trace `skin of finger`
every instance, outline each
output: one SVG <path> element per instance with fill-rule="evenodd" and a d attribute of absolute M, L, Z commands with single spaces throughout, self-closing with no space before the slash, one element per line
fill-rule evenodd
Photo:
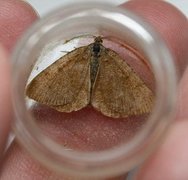
<path fill-rule="evenodd" d="M 47 169 L 46 169 L 42 166 L 29 155 L 20 145 L 15 142 L 14 142 L 8 152 L 6 162 L 5 168 L 1 169 L 0 172 L 1 176 L 0 177 L 1 180 L 7 180 L 11 179 L 18 180 L 31 180 L 35 179 L 40 180 L 88 180 L 88 178 L 83 178 L 76 177 L 64 175 L 62 175 L 55 173 L 54 172 Z M 110 178 L 103 178 L 105 179 L 97 178 L 89 178 L 91 180 L 124 180 L 124 177 L 120 176 L 122 177 Z"/>
<path fill-rule="evenodd" d="M 8 59 L 8 56 L 6 52 L 0 44 L 0 80 L 1 84 L 0 93 L 0 156 L 2 155 L 7 138 L 10 129 L 10 125 L 12 114 L 12 110 L 10 96 L 10 67 Z M 1 156 L 0 158 L 1 160 Z"/>
<path fill-rule="evenodd" d="M 20 37 L 28 28 L 37 18 L 37 14 L 30 5 L 23 1 L 19 0 L 0 0 L 0 28 L 0 41 L 7 50 L 9 52 L 11 52 L 12 48 L 16 45 L 15 44 Z"/>
<path fill-rule="evenodd" d="M 171 127 L 169 135 L 165 140 L 160 148 L 141 168 L 137 174 L 135 180 L 159 180 L 163 179 L 168 180 L 184 180 L 188 179 L 188 174 L 187 170 L 188 164 L 188 143 L 185 139 L 188 135 L 188 123 L 187 119 L 185 119 L 177 122 Z"/>
<path fill-rule="evenodd" d="M 20 36 L 37 17 L 37 16 L 33 9 L 26 3 L 22 1 L 18 0 L 0 0 L 0 41 L 2 45 L 0 48 L 1 48 L 0 53 L 0 74 L 1 72 L 0 79 L 0 104 L 1 102 L 0 109 L 0 119 L 1 123 L 0 128 L 0 143 L 1 151 L 4 149 L 3 146 L 5 144 L 7 135 L 9 130 L 9 126 L 11 113 L 10 100 L 10 69 L 8 59 L 8 55 L 15 44 L 17 40 Z M 4 48 L 1 47 L 3 46 Z"/>
<path fill-rule="evenodd" d="M 188 99 L 188 82 L 187 84 L 188 80 L 188 68 L 187 68 L 180 82 L 178 94 L 177 112 L 176 120 L 178 121 L 184 119 L 188 119 L 188 113 L 187 109 Z"/>
<path fill-rule="evenodd" d="M 187 31 L 188 23 L 187 19 L 180 13 L 172 7 L 167 11 L 165 10 L 165 6 L 169 6 L 168 4 L 164 5 L 164 6 L 156 1 L 151 1 L 145 0 L 141 1 L 137 0 L 132 0 L 124 6 L 136 10 L 136 13 L 147 18 L 144 18 L 157 29 L 162 29 L 158 32 L 160 32 L 161 36 L 165 39 L 168 46 L 176 59 L 177 64 L 179 65 L 180 75 L 184 74 L 181 80 L 180 80 L 178 96 L 178 101 L 177 108 L 178 106 L 177 120 L 179 121 L 188 116 L 187 111 L 187 101 L 188 103 L 187 94 L 188 85 L 187 87 L 188 75 L 188 69 L 186 69 L 187 65 L 188 54 L 186 48 L 188 44 L 188 37 L 185 31 Z M 174 146 L 170 143 L 172 139 L 176 135 L 169 134 L 169 136 L 166 140 L 165 144 L 163 145 L 165 148 L 160 149 L 146 162 L 140 170 L 136 178 L 140 180 L 155 179 L 187 179 L 188 175 L 186 171 L 187 166 L 186 161 L 187 156 L 180 151 L 184 150 L 187 151 L 188 147 L 187 143 L 184 143 L 184 138 L 188 135 L 182 135 L 183 133 L 186 134 L 186 130 L 188 126 L 179 125 L 176 130 L 175 125 L 173 131 L 170 133 L 175 132 L 179 136 L 174 139 Z M 173 32 L 168 32 L 166 27 L 171 28 Z M 160 27 L 165 24 L 167 25 L 162 28 Z M 149 2 L 150 6 L 146 6 Z M 165 18 L 157 18 L 161 16 Z M 160 9 L 161 13 L 157 11 Z M 167 18 L 170 21 L 166 21 Z M 167 151 L 173 151 L 171 153 Z M 162 13 L 166 11 L 167 13 Z M 180 145 L 177 143 L 181 143 Z"/>
<path fill-rule="evenodd" d="M 187 19 L 178 9 L 166 2 L 159 0 L 152 1 L 150 0 L 132 0 L 122 5 L 122 7 L 129 8 L 127 9 L 131 10 L 140 17 L 143 17 L 145 21 L 149 22 L 149 24 L 153 26 L 156 31 L 160 33 L 161 36 L 165 41 L 175 59 L 177 69 L 180 76 L 180 78 L 185 69 L 187 64 L 188 54 L 187 48 L 188 46 L 188 23 Z"/>
<path fill-rule="evenodd" d="M 27 172 L 27 171 L 31 170 L 31 166 L 34 170 L 32 171 L 32 175 L 26 177 L 28 178 L 32 178 L 33 176 L 37 176 L 38 178 L 38 174 L 43 174 L 44 177 L 48 177 L 49 173 L 45 168 L 41 167 L 39 169 L 36 167 L 39 167 L 38 163 L 31 161 L 31 159 L 27 154 L 26 157 L 15 153 L 15 151 L 10 151 L 14 148 L 10 148 L 9 152 L 6 157 L 4 166 L 2 171 L 4 176 L 1 177 L 7 177 L 8 173 L 11 174 L 10 172 L 14 171 L 12 170 L 12 166 L 14 170 L 19 169 L 18 164 L 25 160 L 26 159 L 25 163 L 24 163 L 26 167 L 30 167 L 26 170 L 27 169 L 23 170 Z M 23 171 L 22 170 L 18 170 L 18 174 L 21 176 Z M 95 122 L 96 124 L 98 123 L 94 121 L 94 122 L 92 122 L 92 127 L 93 126 L 95 127 Z M 89 111 L 83 111 L 85 117 L 85 114 Z M 88 128 L 91 124 L 88 124 L 88 126 L 85 126 L 86 127 Z M 9 159 L 9 158 L 12 154 L 12 159 Z M 109 125 L 109 132 L 111 127 Z M 50 131 L 54 131 L 53 128 L 51 128 L 52 130 Z M 111 135 L 113 131 L 114 130 L 111 130 Z M 167 10 L 169 7 L 164 11 L 169 11 Z M 72 126 L 71 123 L 68 125 Z M 75 130 L 77 127 L 78 126 L 75 126 Z M 18 153 L 20 150 L 21 149 L 18 149 Z M 170 42 L 176 42 L 174 41 L 176 40 L 172 41 Z M 83 126 L 82 125 L 82 129 L 84 129 Z M 56 129 L 54 130 L 57 130 L 57 126 Z M 52 174 L 54 173 L 49 172 Z M 154 10 L 156 8 L 155 6 Z M 98 126 L 96 126 L 96 127 L 100 127 Z M 93 129 L 92 132 L 94 132 Z M 47 176 L 44 175 L 47 174 Z M 18 157 L 20 158 L 15 158 Z M 17 146 L 16 144 L 15 146 Z M 170 7 L 171 9 L 171 6 Z M 130 8 L 131 10 L 131 7 Z M 179 15 L 179 12 L 178 13 Z M 147 14 L 146 15 L 147 17 Z M 167 22 L 167 19 L 166 20 Z M 164 25 L 164 22 L 163 23 Z M 161 28 L 162 30 L 162 27 Z M 79 121 L 80 123 L 80 120 Z M 75 125 L 75 122 L 74 123 Z M 48 127 L 49 129 L 49 126 Z M 81 129 L 81 126 L 80 127 Z M 74 133 L 73 134 L 74 136 Z M 30 159 L 27 159 L 28 158 Z M 42 177 L 41 178 L 42 180 Z"/>

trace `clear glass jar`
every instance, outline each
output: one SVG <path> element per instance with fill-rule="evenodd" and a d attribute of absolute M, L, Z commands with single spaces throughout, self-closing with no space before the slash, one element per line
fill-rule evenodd
<path fill-rule="evenodd" d="M 15 116 L 13 127 L 16 136 L 22 145 L 39 161 L 46 166 L 54 171 L 82 178 L 99 178 L 110 177 L 127 172 L 144 160 L 160 142 L 173 118 L 176 98 L 176 73 L 174 65 L 174 60 L 167 47 L 161 38 L 148 24 L 128 10 L 119 8 L 106 3 L 83 3 L 75 4 L 63 7 L 53 12 L 36 23 L 31 28 L 24 36 L 17 45 L 12 57 L 13 66 L 12 71 L 12 94 Z M 39 124 L 32 112 L 33 104 L 25 96 L 25 89 L 29 76 L 31 80 L 36 74 L 54 61 L 70 48 L 86 45 L 93 40 L 93 36 L 100 36 L 104 37 L 104 45 L 108 46 L 116 51 L 124 57 L 124 51 L 130 55 L 134 60 L 136 56 L 141 62 L 129 60 L 129 64 L 134 68 L 134 64 L 141 63 L 134 71 L 144 68 L 153 70 L 154 78 L 151 86 L 154 90 L 156 99 L 153 111 L 145 119 L 139 129 L 127 142 L 122 142 L 106 149 L 93 151 L 67 148 L 59 142 L 48 135 L 48 131 L 44 131 Z M 132 118 L 131 123 L 139 123 Z M 120 120 L 114 120 L 115 124 Z M 68 47 L 65 45 L 69 43 Z M 36 115 L 40 116 L 40 113 Z"/>

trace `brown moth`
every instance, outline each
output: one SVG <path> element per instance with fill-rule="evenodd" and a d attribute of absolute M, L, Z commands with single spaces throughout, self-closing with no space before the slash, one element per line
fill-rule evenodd
<path fill-rule="evenodd" d="M 30 98 L 38 102 L 49 106 L 61 112 L 70 112 L 79 110 L 88 105 L 92 106 L 103 114 L 110 117 L 116 118 L 125 117 L 133 115 L 139 115 L 150 112 L 153 106 L 154 96 L 152 92 L 132 69 L 117 53 L 110 49 L 106 48 L 102 45 L 102 37 L 96 37 L 93 43 L 86 46 L 80 47 L 68 53 L 55 62 L 40 73 L 30 82 L 26 89 L 26 95 Z"/>

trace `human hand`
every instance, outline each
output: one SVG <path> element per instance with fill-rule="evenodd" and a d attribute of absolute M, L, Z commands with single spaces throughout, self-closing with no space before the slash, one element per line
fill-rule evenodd
<path fill-rule="evenodd" d="M 188 179 L 187 167 L 188 163 L 188 157 L 187 152 L 188 148 L 188 144 L 184 139 L 188 133 L 188 126 L 186 110 L 186 106 L 188 99 L 188 95 L 186 98 L 186 82 L 188 79 L 188 71 L 185 71 L 184 75 L 181 81 L 180 86 L 179 106 L 181 108 L 177 116 L 177 120 L 172 126 L 170 131 L 163 144 L 142 166 L 136 176 L 140 180 L 175 179 Z M 8 53 L 5 53 L 4 50 L 0 51 L 0 99 L 0 148 L 2 153 L 5 144 L 9 129 L 9 127 L 12 111 L 11 112 L 10 94 L 10 74 L 8 57 L 17 38 L 37 17 L 30 7 L 21 1 L 15 0 L 0 0 L 0 4 L 4 3 L 9 5 L 8 11 L 2 11 L 0 5 L 0 27 L 4 27 L 7 29 L 0 28 L 0 37 L 2 45 L 6 47 Z M 186 18 L 178 11 L 173 7 L 161 1 L 141 0 L 133 0 L 129 2 L 121 5 L 130 9 L 150 22 L 166 41 L 169 47 L 176 59 L 178 69 L 183 73 L 186 67 L 188 55 L 187 46 L 188 48 L 188 23 Z M 11 179 L 58 179 L 69 179 L 67 178 L 63 178 L 46 169 L 40 165 L 34 160 L 14 141 L 5 155 L 1 165 L 1 172 L 0 179 L 4 180 Z M 92 124 L 80 118 L 79 121 L 86 126 L 90 127 L 90 131 L 84 132 L 84 130 L 82 136 L 90 136 L 93 131 L 97 132 L 100 135 L 101 130 L 93 129 L 100 126 L 100 122 L 95 120 L 96 115 L 92 113 Z M 93 148 L 102 146 L 112 132 L 116 134 L 116 136 L 121 136 L 113 123 L 108 124 L 109 130 L 105 132 L 107 136 L 102 137 L 102 141 L 96 141 Z M 75 142 L 70 139 L 71 144 L 83 146 L 89 146 L 92 144 L 85 143 L 79 139 Z M 71 128 L 76 122 L 72 121 L 69 124 Z M 60 125 L 58 119 L 52 123 Z M 87 110 L 82 112 L 86 116 L 88 111 Z M 103 123 L 107 123 L 104 119 L 100 119 Z M 68 129 L 69 133 L 75 133 L 70 129 Z M 8 33 L 13 38 L 7 38 Z M 74 117 L 77 122 L 79 117 Z M 47 123 L 47 126 L 50 126 L 51 122 Z M 11 15 L 15 13 L 18 15 L 16 16 Z M 5 20 L 5 16 L 10 18 Z M 65 134 L 62 134 L 62 138 L 64 138 Z M 75 127 L 79 129 L 83 127 Z M 15 17 L 17 22 L 15 23 Z M 135 127 L 129 127 L 133 129 Z"/>

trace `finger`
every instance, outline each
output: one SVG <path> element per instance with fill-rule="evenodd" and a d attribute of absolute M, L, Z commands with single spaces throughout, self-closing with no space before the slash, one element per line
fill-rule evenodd
<path fill-rule="evenodd" d="M 36 14 L 29 5 L 24 2 L 17 0 L 0 0 L 0 41 L 4 48 L 5 47 L 9 52 L 15 44 L 20 35 L 24 32 L 29 25 L 35 20 L 37 16 Z M 2 152 L 4 148 L 2 147 L 4 146 L 9 128 L 11 114 L 10 99 L 10 69 L 8 60 L 6 52 L 0 46 L 0 152 Z"/>
<path fill-rule="evenodd" d="M 10 52 L 14 46 L 16 42 L 27 28 L 37 19 L 37 15 L 36 13 L 31 6 L 24 2 L 25 1 L 15 0 L 0 0 L 0 41 L 6 49 Z"/>
<path fill-rule="evenodd" d="M 183 120 L 185 121 L 177 122 L 172 126 L 168 137 L 166 137 L 166 140 L 157 152 L 145 163 L 144 164 L 139 171 L 136 176 L 136 179 L 141 180 L 159 180 L 163 179 L 168 180 L 181 180 L 188 179 L 188 174 L 187 170 L 188 164 L 188 143 L 185 139 L 188 135 L 188 120 Z"/>
<path fill-rule="evenodd" d="M 188 80 L 188 67 L 184 73 L 183 77 L 180 82 L 178 94 L 177 112 L 177 114 L 176 118 L 178 121 L 184 119 L 188 119 L 188 113 L 187 109 L 188 99 L 188 82 L 187 84 Z"/>
<path fill-rule="evenodd" d="M 186 163 L 188 158 L 186 154 L 188 148 L 188 144 L 183 140 L 187 135 L 188 126 L 187 122 L 182 122 L 174 125 L 166 140 L 161 148 L 145 163 L 143 165 L 136 176 L 140 180 L 145 179 L 143 180 L 151 179 L 155 180 L 160 179 L 187 179 L 188 175 L 186 171 L 187 163 Z M 188 57 L 187 52 L 184 46 L 187 46 L 188 41 L 188 37 L 186 33 L 188 24 L 187 19 L 179 12 L 174 13 L 176 10 L 172 7 L 168 10 L 163 8 L 166 7 L 156 3 L 158 1 L 140 1 L 140 5 L 137 1 L 133 0 L 127 4 L 129 8 L 136 8 L 136 12 L 140 15 L 145 17 L 145 14 L 148 14 L 146 19 L 158 30 L 166 41 L 171 51 L 176 59 L 177 64 L 181 73 L 185 70 L 187 64 L 186 60 Z M 188 70 L 186 70 L 180 84 L 179 103 L 178 102 L 179 108 L 178 119 L 187 117 L 187 109 L 186 105 L 188 101 L 187 96 L 187 90 Z M 168 32 L 168 27 L 174 31 Z M 148 7 L 148 4 L 153 4 L 153 5 Z M 164 11 L 169 13 L 159 13 Z M 164 18 L 157 19 L 161 16 Z M 179 15 L 175 18 L 174 15 Z M 165 20 L 170 19 L 167 21 Z"/>
<path fill-rule="evenodd" d="M 57 174 L 47 169 L 42 166 L 36 161 L 21 147 L 16 143 L 14 142 L 8 152 L 7 155 L 6 159 L 5 164 L 1 170 L 0 171 L 1 176 L 0 177 L 1 180 L 7 180 L 11 179 L 16 180 L 34 180 L 32 179 L 41 180 L 88 180 L 88 178 L 87 178 L 69 177 L 71 176 Z M 121 176 L 122 177 L 112 178 L 108 179 L 108 178 L 102 180 L 123 180 L 125 179 Z"/>
<path fill-rule="evenodd" d="M 6 142 L 7 138 L 10 128 L 10 122 L 12 114 L 11 102 L 10 97 L 10 68 L 8 60 L 7 54 L 4 49 L 0 45 L 0 88 L 1 86 L 0 91 L 0 156 L 2 156 L 3 152 Z M 3 157 L 0 157 L 0 161 L 1 159 Z"/>
<path fill-rule="evenodd" d="M 188 124 L 187 117 L 188 119 L 187 106 L 188 100 L 187 96 L 188 84 L 187 86 L 188 76 L 188 68 L 187 68 L 182 79 L 181 79 L 179 92 L 178 107 L 177 121 L 176 122 L 171 129 L 169 133 L 169 135 L 164 142 L 162 146 L 141 168 L 136 176 L 140 180 L 145 179 L 143 180 L 151 179 L 155 180 L 162 179 L 168 180 L 183 179 L 188 179 L 188 174 L 187 170 L 188 162 L 188 157 L 187 153 L 188 149 L 188 144 L 185 138 L 186 137 L 188 136 Z"/>
<path fill-rule="evenodd" d="M 154 27 L 154 29 L 160 33 L 162 37 L 166 42 L 172 54 L 175 58 L 177 67 L 177 71 L 178 69 L 180 74 L 181 75 L 185 69 L 187 64 L 188 54 L 187 48 L 188 46 L 188 22 L 186 17 L 178 10 L 173 6 L 163 1 L 159 0 L 152 1 L 150 0 L 132 0 L 127 3 L 123 4 L 122 6 L 131 10 L 139 16 L 144 18 L 147 22 Z"/>
<path fill-rule="evenodd" d="M 168 134 L 170 135 L 166 137 L 166 140 L 157 152 L 142 166 L 137 175 L 137 179 L 142 180 L 152 179 L 155 180 L 162 179 L 169 180 L 184 179 L 188 179 L 188 174 L 187 170 L 188 162 L 188 158 L 187 154 L 188 148 L 188 144 L 186 138 L 184 138 L 188 136 L 188 123 L 187 119 L 188 117 L 187 108 L 188 98 L 187 94 L 188 90 L 188 83 L 187 85 L 188 77 L 188 68 L 187 68 L 181 80 L 179 89 L 178 106 L 177 120 L 176 122 L 171 129 L 171 130 Z"/>
<path fill-rule="evenodd" d="M 10 51 L 18 38 L 23 32 L 30 24 L 32 22 L 36 19 L 36 13 L 32 10 L 30 6 L 25 3 L 21 1 L 15 0 L 17 1 L 11 0 L 0 0 L 0 41 L 4 48 L 5 47 L 7 51 Z M 10 70 L 7 54 L 1 45 L 0 50 L 0 152 L 1 156 L 2 154 L 9 130 L 10 126 L 10 120 L 12 113 L 10 103 Z M 30 15 L 30 18 L 29 16 L 27 17 L 23 15 Z M 27 8 L 22 8 L 25 6 Z"/>

